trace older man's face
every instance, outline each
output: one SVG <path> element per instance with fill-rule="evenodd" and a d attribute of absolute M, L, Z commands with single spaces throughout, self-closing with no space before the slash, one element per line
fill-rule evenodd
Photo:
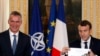
<path fill-rule="evenodd" d="M 20 25 L 22 24 L 22 20 L 20 16 L 16 15 L 11 15 L 8 21 L 9 27 L 11 31 L 15 33 L 19 31 Z"/>

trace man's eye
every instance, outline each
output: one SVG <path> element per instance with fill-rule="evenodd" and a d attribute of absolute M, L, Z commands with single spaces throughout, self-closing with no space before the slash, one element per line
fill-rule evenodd
<path fill-rule="evenodd" d="M 9 22 L 13 22 L 15 21 L 11 21 Z"/>

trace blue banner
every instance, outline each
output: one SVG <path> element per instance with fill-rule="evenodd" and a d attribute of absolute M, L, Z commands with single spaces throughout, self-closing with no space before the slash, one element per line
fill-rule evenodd
<path fill-rule="evenodd" d="M 42 25 L 41 17 L 39 7 L 39 0 L 34 0 L 32 9 L 31 16 L 29 23 L 30 23 L 29 28 L 29 33 L 31 37 L 31 56 L 45 56 L 45 49 L 44 36 L 43 32 Z"/>
<path fill-rule="evenodd" d="M 50 14 L 48 26 L 47 35 L 48 33 L 47 38 L 47 47 L 46 52 L 47 50 L 47 55 L 45 56 L 51 56 L 52 49 L 53 43 L 54 34 L 55 28 L 56 15 L 57 11 L 56 13 L 57 9 L 56 11 L 56 0 L 52 0 L 50 12 Z"/>

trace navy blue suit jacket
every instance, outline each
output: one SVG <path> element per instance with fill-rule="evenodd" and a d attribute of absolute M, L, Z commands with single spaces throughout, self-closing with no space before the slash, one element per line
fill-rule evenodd
<path fill-rule="evenodd" d="M 13 53 L 10 41 L 9 30 L 5 31 L 1 33 L 0 34 L 0 56 L 32 56 L 30 54 L 30 37 L 21 32 L 19 32 L 19 37 L 16 49 L 15 54 L 16 55 L 13 55 Z"/>
<path fill-rule="evenodd" d="M 93 37 L 91 37 L 90 46 L 89 48 L 93 51 L 93 53 L 99 56 L 100 56 L 100 40 Z M 79 39 L 77 40 L 76 40 L 72 42 L 71 42 L 69 46 L 72 47 L 77 48 L 81 48 L 81 40 Z"/>

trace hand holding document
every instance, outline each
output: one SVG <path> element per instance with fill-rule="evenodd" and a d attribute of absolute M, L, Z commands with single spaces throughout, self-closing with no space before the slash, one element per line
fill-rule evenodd
<path fill-rule="evenodd" d="M 90 50 L 90 49 L 77 48 L 70 48 L 70 50 L 68 52 L 68 56 L 87 56 Z"/>

